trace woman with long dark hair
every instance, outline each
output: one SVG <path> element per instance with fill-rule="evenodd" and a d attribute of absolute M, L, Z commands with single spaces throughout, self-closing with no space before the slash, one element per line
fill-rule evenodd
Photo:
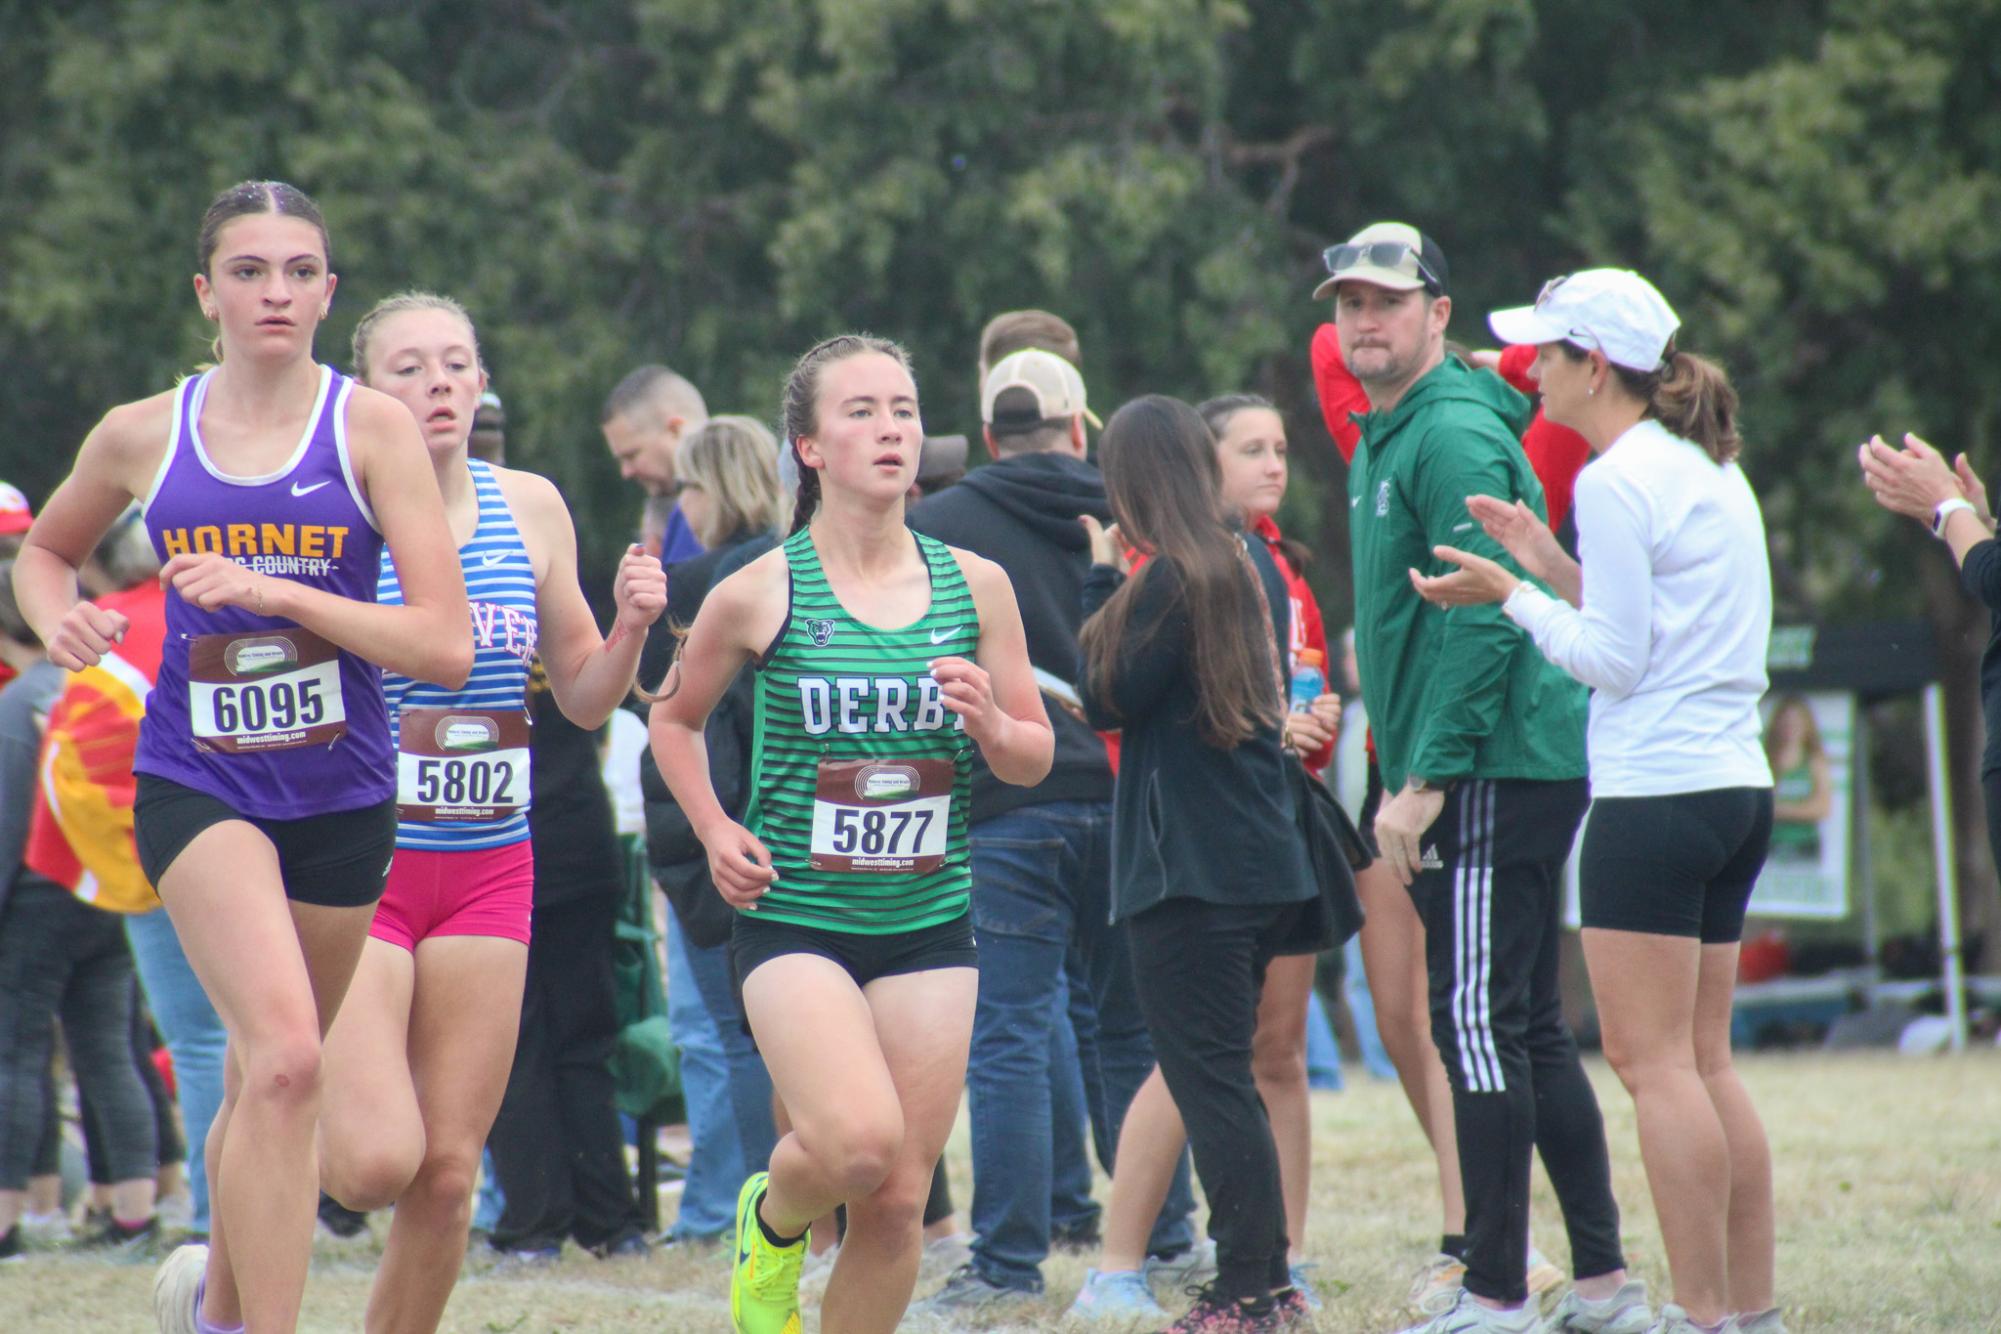
<path fill-rule="evenodd" d="M 1151 395 L 1128 404 L 1109 421 L 1098 453 L 1116 526 L 1108 531 L 1086 517 L 1095 559 L 1085 589 L 1079 691 L 1093 726 L 1123 731 L 1122 762 L 1114 806 L 1113 909 L 1129 933 L 1140 1000 L 1165 1081 L 1182 1115 L 1209 1204 L 1219 1272 L 1173 1331 L 1209 1334 L 1280 1329 L 1303 1302 L 1291 1283 L 1277 1150 L 1252 1071 L 1253 1036 L 1266 965 L 1309 928 L 1316 897 L 1295 822 L 1285 754 L 1281 645 L 1289 640 L 1287 586 L 1261 542 L 1249 543 L 1226 516 L 1213 437 L 1200 415 L 1179 400 Z M 1149 557 L 1129 578 L 1123 567 L 1124 543 Z"/>

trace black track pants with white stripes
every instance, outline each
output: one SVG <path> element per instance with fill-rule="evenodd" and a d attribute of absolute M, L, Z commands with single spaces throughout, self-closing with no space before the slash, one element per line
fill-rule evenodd
<path fill-rule="evenodd" d="M 1587 783 L 1475 779 L 1453 785 L 1438 819 L 1419 842 L 1425 868 L 1409 890 L 1426 929 L 1431 1022 L 1435 1041 L 1450 1076 L 1467 1213 L 1466 1287 L 1477 1295 L 1504 1302 L 1525 1300 L 1531 1154 L 1539 1151 L 1562 1208 L 1577 1277 L 1590 1277 L 1623 1267 L 1602 1117 L 1561 1010 L 1558 955 L 1563 867 L 1589 798 Z"/>

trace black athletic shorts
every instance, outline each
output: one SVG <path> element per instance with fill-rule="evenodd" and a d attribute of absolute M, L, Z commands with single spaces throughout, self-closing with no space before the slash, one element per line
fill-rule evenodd
<path fill-rule="evenodd" d="M 1586 825 L 1580 859 L 1581 922 L 1585 927 L 1699 938 L 1703 944 L 1735 943 L 1741 939 L 1747 902 L 1766 857 L 1773 822 L 1773 796 L 1770 788 L 1729 788 L 1674 795 L 1594 800 Z"/>
<path fill-rule="evenodd" d="M 739 912 L 733 925 L 730 947 L 732 975 L 741 1014 L 743 981 L 761 964 L 785 955 L 808 954 L 827 959 L 843 968 L 860 988 L 881 977 L 948 968 L 977 966 L 977 951 L 969 912 L 946 923 L 893 934 L 868 934 L 836 931 L 762 918 L 758 914 Z"/>
<path fill-rule="evenodd" d="M 213 795 L 143 772 L 136 776 L 135 841 L 144 872 L 155 885 L 185 848 L 206 829 L 227 821 L 246 821 L 265 835 L 276 849 L 285 896 L 292 901 L 328 907 L 355 907 L 373 904 L 381 898 L 395 847 L 397 812 L 393 798 L 375 806 L 288 820 L 244 816 Z"/>

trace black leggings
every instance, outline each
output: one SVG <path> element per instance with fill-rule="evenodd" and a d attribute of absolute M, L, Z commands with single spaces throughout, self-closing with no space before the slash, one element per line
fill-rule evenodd
<path fill-rule="evenodd" d="M 157 1168 L 156 1113 L 135 1065 L 132 1041 L 134 972 L 120 917 L 84 903 L 56 884 L 25 874 L 18 879 L 0 920 L 0 1189 L 21 1190 L 40 1164 L 55 1018 L 60 1017 L 75 1077 L 93 1105 L 105 1179 L 118 1182 L 153 1176 Z"/>
<path fill-rule="evenodd" d="M 151 1102 L 156 1126 L 156 1157 L 161 1168 L 185 1161 L 186 1149 L 177 1120 L 174 1101 L 153 1058 L 153 1029 L 150 1014 L 144 1007 L 135 978 L 132 1014 L 132 1049 L 135 1068 Z M 105 1137 L 108 1133 L 99 1120 L 87 1094 L 80 1088 L 78 1097 L 80 1118 L 83 1125 L 89 1176 L 94 1185 L 111 1185 L 118 1179 L 113 1176 Z"/>
<path fill-rule="evenodd" d="M 1197 1172 L 1210 1206 L 1209 1232 L 1217 1244 L 1218 1288 L 1228 1298 L 1263 1297 L 1289 1284 L 1287 1235 L 1276 1148 L 1252 1071 L 1251 1058 L 1257 1011 L 1267 964 L 1296 935 L 1302 914 L 1316 903 L 1226 905 L 1176 897 L 1147 908 L 1127 920 L 1138 998 L 1164 1080 L 1184 1121 Z"/>

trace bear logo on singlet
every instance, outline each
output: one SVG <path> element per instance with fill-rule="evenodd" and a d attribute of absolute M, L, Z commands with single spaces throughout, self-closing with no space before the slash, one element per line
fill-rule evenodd
<path fill-rule="evenodd" d="M 829 644 L 833 636 L 835 627 L 831 619 L 813 619 L 806 623 L 807 632 L 814 647 L 823 648 Z"/>

